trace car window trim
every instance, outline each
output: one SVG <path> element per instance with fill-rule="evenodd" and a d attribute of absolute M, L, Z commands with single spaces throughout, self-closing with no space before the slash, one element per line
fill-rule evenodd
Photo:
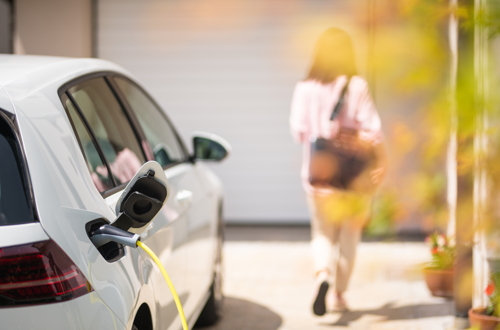
<path fill-rule="evenodd" d="M 123 183 L 107 190 L 101 193 L 101 196 L 105 199 L 125 189 L 128 184 L 130 181 Z M 165 171 L 173 167 L 177 166 L 181 164 L 189 163 L 189 161 L 185 161 L 181 162 L 174 162 L 162 167 L 163 170 Z"/>
<path fill-rule="evenodd" d="M 102 77 L 106 76 L 109 72 L 105 71 L 101 71 L 99 72 L 95 72 L 83 75 L 75 78 L 65 83 L 59 87 L 58 92 L 58 94 L 60 97 L 70 89 L 70 88 L 82 83 L 88 80 L 95 78 Z"/>
<path fill-rule="evenodd" d="M 81 110 L 78 106 L 69 92 L 69 89 L 75 86 L 92 79 L 102 77 L 105 81 L 115 97 L 122 111 L 124 112 L 131 127 L 134 132 L 140 148 L 145 160 L 149 160 L 145 151 L 143 141 L 148 142 L 143 136 L 143 132 L 138 130 L 139 125 L 135 125 L 123 103 L 119 96 L 107 77 L 117 73 L 110 71 L 100 71 L 98 72 L 89 73 L 75 78 L 67 82 L 59 87 L 58 92 L 59 97 L 62 103 L 62 96 L 65 95 L 69 97 L 87 129 L 100 156 L 102 155 L 104 163 L 110 174 L 113 187 L 100 193 L 103 198 L 106 198 L 125 188 L 129 181 L 118 185 L 112 172 L 107 159 L 104 154 L 100 145 L 96 139 L 95 134 L 85 118 L 82 114 Z M 82 148 L 82 154 L 86 157 L 84 152 Z M 73 126 L 73 130 L 76 136 L 76 132 Z"/>
<path fill-rule="evenodd" d="M 145 139 L 137 130 L 128 112 L 125 108 L 121 100 L 116 93 L 115 89 L 113 87 L 108 78 L 109 72 L 95 72 L 74 79 L 68 82 L 59 88 L 58 92 L 60 97 L 63 94 L 69 92 L 69 89 L 82 83 L 93 79 L 102 77 L 106 84 L 110 89 L 112 93 L 126 117 L 128 122 L 130 125 L 141 150 L 142 153 L 145 160 L 148 160 L 147 154 L 145 152 L 142 147 L 143 140 Z"/>
<path fill-rule="evenodd" d="M 113 195 L 118 192 L 124 190 L 127 185 L 130 181 L 123 183 L 112 188 L 106 190 L 101 193 L 101 196 L 105 199 L 112 195 Z"/>
<path fill-rule="evenodd" d="M 64 84 L 58 89 L 58 93 L 60 97 L 65 93 L 71 88 L 86 81 L 96 78 L 103 77 L 115 97 L 126 117 L 132 129 L 139 144 L 142 153 L 145 160 L 154 160 L 149 158 L 146 150 L 144 150 L 144 143 L 149 144 L 132 111 L 132 115 L 127 107 L 128 103 L 124 102 L 124 98 L 120 97 L 119 93 L 119 89 L 114 87 L 114 81 L 109 78 L 115 75 L 119 75 L 118 73 L 111 71 L 100 71 L 86 74 L 75 78 L 69 81 Z"/>
<path fill-rule="evenodd" d="M 139 146 L 145 160 L 148 161 L 148 156 L 146 151 L 143 147 L 143 141 L 147 141 L 144 134 L 141 129 L 139 132 L 140 127 L 137 123 L 137 118 L 131 114 L 129 110 L 120 97 L 117 93 L 117 91 L 114 87 L 112 83 L 110 82 L 109 75 L 104 75 L 104 79 L 119 104 L 120 107 L 124 113 L 133 131 L 137 141 L 139 142 Z"/>
<path fill-rule="evenodd" d="M 79 106 L 69 91 L 69 87 L 65 94 L 68 98 L 77 112 L 91 138 L 94 145 L 100 157 L 107 169 L 109 177 L 113 185 L 113 188 L 117 186 L 117 183 L 112 172 L 111 173 L 111 168 L 107 159 L 96 137 L 94 132 L 80 108 Z M 65 109 L 72 125 L 73 130 L 76 136 L 77 134 L 76 130 L 67 109 L 66 110 L 66 106 Z M 83 155 L 87 161 L 86 156 L 83 147 L 79 140 L 80 147 Z M 103 194 L 106 190 L 100 193 Z M 78 141 L 79 139 L 78 135 L 77 137 Z"/>
<path fill-rule="evenodd" d="M 125 113 L 126 113 L 133 128 L 141 142 L 141 148 L 145 158 L 148 161 L 155 160 L 153 152 L 148 140 L 141 126 L 135 113 L 114 80 L 111 75 L 107 74 L 106 79 L 115 96 L 118 100 Z"/>
<path fill-rule="evenodd" d="M 184 157 L 181 161 L 173 162 L 163 166 L 164 170 L 178 164 L 186 163 L 190 162 L 190 157 L 184 144 L 178 133 L 176 128 L 170 120 L 165 112 L 146 90 L 137 83 L 129 78 L 120 74 L 113 73 L 109 75 L 112 81 L 118 92 L 118 94 L 123 100 L 124 104 L 126 104 L 128 108 L 134 115 L 136 117 L 135 113 L 128 102 L 114 79 L 116 77 L 121 78 L 129 82 L 138 88 L 156 108 L 159 113 L 165 120 L 172 130 L 181 149 Z M 150 149 L 152 155 L 153 153 L 152 148 L 146 138 L 147 145 Z M 142 129 L 137 119 L 137 125 L 142 132 Z"/>
<path fill-rule="evenodd" d="M 20 162 L 23 179 L 23 186 L 28 202 L 33 222 L 39 222 L 39 218 L 37 209 L 36 202 L 34 195 L 33 188 L 30 171 L 28 166 L 27 159 L 22 139 L 21 138 L 16 116 L 17 115 L 12 114 L 1 108 L 0 109 L 0 116 L 7 124 L 10 128 L 16 140 L 17 152 L 19 153 L 18 157 Z"/>
<path fill-rule="evenodd" d="M 64 93 L 64 94 L 60 96 L 60 98 L 67 116 L 68 118 L 73 131 L 74 132 L 76 133 L 76 127 L 69 113 L 69 111 L 66 105 L 65 100 L 66 99 L 73 104 L 73 108 L 74 106 L 76 111 L 76 107 L 74 105 L 71 101 L 66 93 Z M 84 151 L 84 149 L 79 137 L 75 133 L 76 139 L 77 141 L 83 156 L 86 162 L 88 163 L 88 160 L 86 155 Z M 84 123 L 85 128 L 87 129 L 86 125 Z M 90 135 L 92 139 L 92 137 L 89 132 L 89 137 Z M 79 116 L 78 112 L 77 113 Z"/>
<path fill-rule="evenodd" d="M 103 77 L 115 96 L 126 116 L 137 138 L 139 136 L 138 142 L 146 160 L 156 160 L 149 158 L 144 147 L 148 147 L 152 156 L 153 154 L 152 149 L 134 113 L 121 91 L 112 77 L 120 77 L 132 83 L 142 91 L 160 112 L 172 129 L 181 147 L 184 157 L 183 161 L 173 162 L 162 167 L 164 171 L 177 165 L 185 163 L 191 163 L 190 157 L 185 145 L 179 135 L 175 127 L 166 114 L 154 99 L 138 84 L 126 76 L 116 72 L 110 71 L 100 71 L 83 75 L 75 78 L 65 83 L 59 87 L 58 92 L 59 97 L 62 104 L 62 95 L 66 94 L 69 99 L 69 89 L 81 83 L 94 78 Z M 103 155 L 106 168 L 111 176 L 111 180 L 114 186 L 100 193 L 104 199 L 124 189 L 130 181 L 118 185 L 111 170 L 108 162 L 90 126 L 82 114 L 77 104 L 75 108 L 82 119 L 93 140 L 99 155 Z M 75 106 L 75 103 L 71 96 L 70 100 Z M 86 157 L 84 151 L 81 150 L 84 157 Z M 70 121 L 69 113 L 66 113 Z M 73 127 L 74 134 L 77 134 Z"/>

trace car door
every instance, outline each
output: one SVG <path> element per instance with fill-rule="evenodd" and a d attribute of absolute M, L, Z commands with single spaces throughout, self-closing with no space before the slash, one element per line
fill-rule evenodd
<path fill-rule="evenodd" d="M 145 161 L 149 159 L 140 134 L 132 124 L 132 120 L 115 95 L 106 77 L 102 76 L 83 78 L 71 84 L 61 97 L 80 145 L 94 184 L 112 210 L 125 186 Z M 127 324 L 129 317 L 128 313 L 133 309 L 141 284 L 149 282 L 149 277 L 155 290 L 155 306 L 149 306 L 160 310 L 155 323 L 164 330 L 174 323 L 177 313 L 173 299 L 160 271 L 150 261 L 149 257 L 144 257 L 139 261 L 139 251 L 127 248 L 127 252 L 115 262 L 109 262 L 96 254 L 91 262 L 92 286 L 107 305 Z M 182 215 L 183 211 L 177 204 L 170 200 L 145 230 L 141 234 L 141 239 L 156 253 L 168 272 L 182 302 L 187 296 L 185 288 L 187 221 Z M 140 262 L 147 263 L 149 272 L 145 276 L 138 271 Z M 169 179 L 175 181 L 177 176 L 173 173 Z"/>
<path fill-rule="evenodd" d="M 188 319 L 199 306 L 206 294 L 212 279 L 212 269 L 214 257 L 214 225 L 213 216 L 217 211 L 211 210 L 207 196 L 208 189 L 202 184 L 203 173 L 199 171 L 198 166 L 187 160 L 187 153 L 175 130 L 164 113 L 155 103 L 140 87 L 130 80 L 124 77 L 115 75 L 113 79 L 119 92 L 135 115 L 152 149 L 155 159 L 166 168 L 165 172 L 172 188 L 172 198 L 177 207 L 182 208 L 183 215 L 188 219 L 187 265 L 186 280 L 186 287 L 189 297 L 184 306 Z M 175 179 L 169 174 L 176 173 Z"/>

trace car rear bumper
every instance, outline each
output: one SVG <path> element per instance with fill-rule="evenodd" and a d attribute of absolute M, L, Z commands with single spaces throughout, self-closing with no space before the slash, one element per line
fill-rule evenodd
<path fill-rule="evenodd" d="M 117 329 L 124 330 L 125 326 L 121 322 L 102 301 L 94 291 L 84 296 L 65 302 L 40 305 L 19 307 L 14 307 L 0 308 L 0 312 L 1 328 L 6 330 L 17 329 L 40 329 L 63 330 L 74 330 Z"/>

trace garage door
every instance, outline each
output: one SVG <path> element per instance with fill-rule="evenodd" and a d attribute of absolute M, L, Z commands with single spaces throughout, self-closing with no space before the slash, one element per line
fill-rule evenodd
<path fill-rule="evenodd" d="M 116 62 L 132 72 L 153 95 L 172 119 L 188 145 L 190 133 L 195 130 L 209 131 L 226 138 L 234 148 L 232 156 L 224 163 L 211 166 L 224 182 L 226 195 L 224 212 L 229 223 L 307 223 L 309 218 L 299 175 L 301 160 L 301 147 L 293 143 L 289 134 L 288 121 L 290 101 L 295 83 L 304 77 L 315 40 L 324 29 L 333 26 L 344 28 L 353 35 L 358 53 L 358 65 L 362 72 L 366 61 L 363 56 L 367 44 L 365 30 L 354 30 L 353 11 L 362 12 L 366 1 L 300 0 L 269 1 L 265 0 L 205 0 L 195 1 L 173 0 L 98 0 L 97 5 L 97 56 Z"/>

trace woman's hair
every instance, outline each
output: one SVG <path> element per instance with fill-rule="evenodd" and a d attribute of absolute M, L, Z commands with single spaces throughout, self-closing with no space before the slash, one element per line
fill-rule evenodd
<path fill-rule="evenodd" d="M 345 75 L 349 77 L 357 74 L 352 41 L 348 34 L 342 30 L 337 28 L 331 28 L 323 32 L 316 44 L 314 58 L 307 79 L 317 80 L 323 83 L 328 83 L 334 81 L 338 76 Z"/>

